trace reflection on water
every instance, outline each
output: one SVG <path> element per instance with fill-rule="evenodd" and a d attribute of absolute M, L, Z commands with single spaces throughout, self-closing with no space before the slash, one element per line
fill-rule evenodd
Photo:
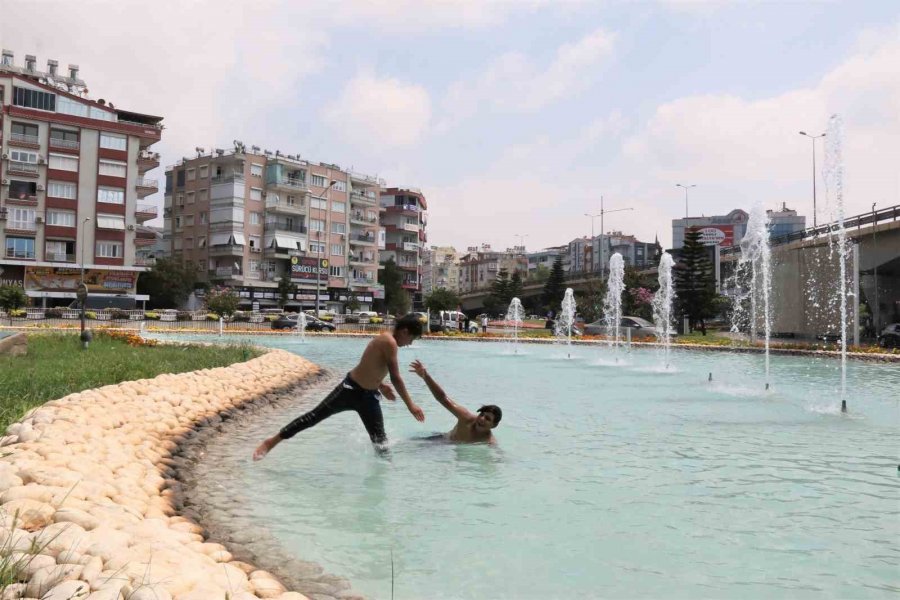
<path fill-rule="evenodd" d="M 411 394 L 426 411 L 426 424 L 415 423 L 401 402 L 383 404 L 392 460 L 377 458 L 355 413 L 342 413 L 281 445 L 260 464 L 248 460 L 255 443 L 297 415 L 299 408 L 283 408 L 260 422 L 247 422 L 240 438 L 227 441 L 237 458 L 218 472 L 254 506 L 250 520 L 266 527 L 298 556 L 319 561 L 330 571 L 350 578 L 355 588 L 375 598 L 390 597 L 392 552 L 395 598 L 447 598 L 714 597 L 718 598 L 895 597 L 900 590 L 898 443 L 900 371 L 896 366 L 851 363 L 847 378 L 855 396 L 849 417 L 839 413 L 840 372 L 836 361 L 776 356 L 772 362 L 772 390 L 763 390 L 764 363 L 756 355 L 673 352 L 673 370 L 662 370 L 659 353 L 635 348 L 628 356 L 629 366 L 598 368 L 591 363 L 607 356 L 602 349 L 579 347 L 571 360 L 554 360 L 560 349 L 536 345 L 514 360 L 502 355 L 502 345 L 422 341 L 401 351 L 401 361 L 421 359 L 454 400 L 472 409 L 486 403 L 499 404 L 505 413 L 496 433 L 499 446 L 451 444 L 422 440 L 422 436 L 451 429 L 456 420 L 437 404 L 418 378 L 406 377 Z M 342 374 L 354 365 L 366 340 L 313 339 L 302 345 L 264 337 L 256 342 L 286 347 Z M 333 383 L 328 381 L 310 395 L 309 404 L 317 402 Z"/>

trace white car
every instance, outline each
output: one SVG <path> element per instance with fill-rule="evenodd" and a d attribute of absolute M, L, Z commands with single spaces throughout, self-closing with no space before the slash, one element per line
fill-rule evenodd
<path fill-rule="evenodd" d="M 455 330 L 459 331 L 460 327 L 460 322 L 465 322 L 466 316 L 464 313 L 457 311 L 439 311 L 437 321 L 441 330 Z M 477 333 L 480 329 L 477 319 L 470 319 L 467 331 L 470 333 Z M 435 326 L 432 324 L 432 331 L 435 331 Z"/>

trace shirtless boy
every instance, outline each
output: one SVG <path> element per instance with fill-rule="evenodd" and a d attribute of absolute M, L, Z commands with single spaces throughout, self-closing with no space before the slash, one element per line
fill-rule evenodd
<path fill-rule="evenodd" d="M 499 424 L 502 417 L 502 412 L 500 408 L 494 405 L 486 405 L 481 407 L 476 414 L 452 401 L 428 373 L 421 361 L 416 360 L 410 364 L 410 372 L 414 372 L 422 378 L 437 401 L 455 416 L 458 420 L 454 428 L 442 437 L 451 441 L 462 443 L 469 443 L 486 442 L 492 444 L 497 443 L 491 431 Z"/>
<path fill-rule="evenodd" d="M 263 441 L 254 452 L 253 459 L 259 461 L 279 443 L 339 412 L 354 410 L 360 417 L 373 443 L 382 447 L 387 440 L 384 428 L 383 417 L 379 401 L 382 394 L 389 400 L 395 400 L 394 390 L 382 381 L 389 373 L 391 381 L 410 412 L 419 422 L 424 421 L 424 413 L 411 399 L 402 379 L 398 363 L 398 348 L 409 345 L 422 334 L 422 325 L 417 315 L 407 315 L 398 320 L 391 334 L 383 333 L 374 338 L 365 349 L 359 363 L 317 407 L 292 421 L 277 434 Z"/>

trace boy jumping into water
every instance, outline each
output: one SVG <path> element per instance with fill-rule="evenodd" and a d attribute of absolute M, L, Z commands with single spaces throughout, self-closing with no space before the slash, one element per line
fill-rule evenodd
<path fill-rule="evenodd" d="M 394 390 L 382 380 L 390 374 L 391 381 L 412 415 L 421 423 L 425 418 L 424 413 L 410 398 L 401 376 L 398 361 L 398 347 L 407 346 L 422 335 L 422 325 L 417 315 L 407 315 L 397 321 L 392 334 L 383 333 L 374 338 L 365 349 L 359 363 L 318 406 L 297 418 L 280 430 L 278 434 L 263 441 L 255 451 L 252 458 L 256 461 L 260 460 L 279 443 L 339 412 L 353 409 L 359 415 L 373 443 L 382 447 L 387 440 L 384 428 L 383 417 L 379 401 L 382 394 L 389 400 L 395 400 Z"/>
<path fill-rule="evenodd" d="M 437 401 L 456 417 L 458 421 L 452 430 L 442 437 L 454 442 L 467 443 L 487 442 L 491 444 L 497 443 L 491 431 L 499 424 L 502 417 L 502 412 L 500 408 L 494 405 L 486 405 L 481 407 L 476 414 L 452 401 L 438 384 L 431 377 L 424 366 L 418 359 L 410 364 L 410 372 L 414 372 L 422 378 Z"/>

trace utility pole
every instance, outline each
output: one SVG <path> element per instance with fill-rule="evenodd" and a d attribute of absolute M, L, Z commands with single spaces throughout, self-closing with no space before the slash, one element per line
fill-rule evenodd
<path fill-rule="evenodd" d="M 633 207 L 629 207 L 610 210 L 605 210 L 603 197 L 601 194 L 600 199 L 600 211 L 599 215 L 586 215 L 592 217 L 592 246 L 593 244 L 593 216 L 599 216 L 601 220 L 601 224 L 599 258 L 601 274 L 601 278 L 603 278 L 606 269 L 605 254 L 605 248 L 604 244 L 606 240 L 605 233 L 605 227 L 604 218 L 605 214 L 610 213 L 634 210 Z"/>
<path fill-rule="evenodd" d="M 826 132 L 820 135 L 814 136 L 800 130 L 799 134 L 811 139 L 812 145 L 812 179 L 813 187 L 812 185 L 813 193 L 813 227 L 817 227 L 816 202 L 816 170 L 815 147 L 815 140 L 826 136 Z"/>
<path fill-rule="evenodd" d="M 316 278 L 316 294 L 315 305 L 316 317 L 319 318 L 320 314 L 320 294 L 321 272 L 321 252 L 322 248 L 321 237 L 321 231 L 317 230 L 317 255 Z M 326 228 L 328 222 L 327 217 L 329 209 L 327 194 L 331 187 L 337 183 L 337 180 L 331 180 L 327 187 L 326 186 L 319 198 L 325 200 L 326 204 L 325 212 L 326 216 L 325 223 Z M 326 231 L 326 245 L 328 241 L 327 229 Z M 328 250 L 326 246 L 326 255 Z"/>

